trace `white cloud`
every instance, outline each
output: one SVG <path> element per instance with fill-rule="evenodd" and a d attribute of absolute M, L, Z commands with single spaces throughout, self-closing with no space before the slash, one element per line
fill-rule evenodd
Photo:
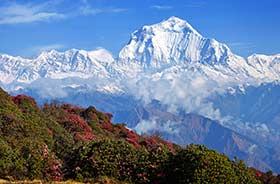
<path fill-rule="evenodd" d="M 54 49 L 61 49 L 65 47 L 63 44 L 48 44 L 50 45 L 46 45 L 36 46 L 32 48 L 34 51 L 42 52 L 43 51 L 48 51 Z"/>
<path fill-rule="evenodd" d="M 127 9 L 123 8 L 109 7 L 111 8 L 93 8 L 90 3 L 86 0 L 83 0 L 82 2 L 82 6 L 80 8 L 81 14 L 86 16 L 89 15 L 93 15 L 105 13 L 119 13 L 128 11 Z"/>
<path fill-rule="evenodd" d="M 117 8 L 107 8 L 99 9 L 89 8 L 91 9 L 85 8 L 87 9 L 82 8 L 81 10 L 83 15 L 93 15 L 105 13 L 118 13 L 127 11 L 127 9 Z"/>
<path fill-rule="evenodd" d="M 25 49 L 20 52 L 24 55 L 24 56 L 29 57 L 35 56 L 39 54 L 44 51 L 48 51 L 54 49 L 54 50 L 61 49 L 65 48 L 65 45 L 56 43 L 54 44 L 42 45 L 38 45 L 31 47 Z"/>
<path fill-rule="evenodd" d="M 159 120 L 160 118 L 153 116 L 155 117 L 152 117 L 148 120 L 141 120 L 134 128 L 137 133 L 142 134 L 150 134 L 154 132 L 155 131 L 157 131 L 170 134 L 175 134 L 179 132 L 180 131 L 177 126 L 178 122 L 165 121 L 163 122 Z"/>
<path fill-rule="evenodd" d="M 26 23 L 39 22 L 55 20 L 62 19 L 71 18 L 79 16 L 84 16 L 100 14 L 109 13 L 119 13 L 128 11 L 128 9 L 116 7 L 106 7 L 96 8 L 91 5 L 87 0 L 83 0 L 77 3 L 74 8 L 69 9 L 69 8 L 62 13 L 57 10 L 59 8 L 63 8 L 58 5 L 64 1 L 59 0 L 55 0 L 51 1 L 50 0 L 40 4 L 31 3 L 25 4 L 13 3 L 9 2 L 4 5 L 0 6 L 0 24 L 13 24 Z"/>
<path fill-rule="evenodd" d="M 150 7 L 150 8 L 158 10 L 169 10 L 174 8 L 172 6 L 160 5 L 154 5 Z"/>
<path fill-rule="evenodd" d="M 0 24 L 10 24 L 27 23 L 36 22 L 47 21 L 55 19 L 60 19 L 65 18 L 65 15 L 54 11 L 48 11 L 47 8 L 48 3 L 36 5 L 32 4 L 27 4 L 23 5 L 23 4 L 12 3 L 5 6 L 1 7 L 0 8 Z"/>
<path fill-rule="evenodd" d="M 175 73 L 171 71 L 165 72 L 159 77 L 151 76 L 147 75 L 139 76 L 131 81 L 126 81 L 127 85 L 128 91 L 138 99 L 144 101 L 142 102 L 146 105 L 152 102 L 152 100 L 156 100 L 167 107 L 168 111 L 172 113 L 176 113 L 182 110 L 188 113 L 191 112 L 197 113 L 215 120 L 223 120 L 219 110 L 214 108 L 212 103 L 208 100 L 208 97 L 216 93 L 222 93 L 226 90 L 229 83 L 222 83 L 224 82 L 217 83 L 216 81 L 209 79 L 209 77 L 203 75 L 198 72 L 192 72 L 188 69 L 185 71 Z"/>
<path fill-rule="evenodd" d="M 158 126 L 156 120 L 154 119 L 150 120 L 143 120 L 136 125 L 135 129 L 137 133 L 141 134 L 148 133 L 153 130 L 156 130 Z"/>

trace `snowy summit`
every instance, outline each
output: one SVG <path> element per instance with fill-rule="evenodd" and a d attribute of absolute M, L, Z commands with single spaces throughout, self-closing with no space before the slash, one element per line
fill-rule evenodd
<path fill-rule="evenodd" d="M 15 82 L 30 83 L 40 78 L 44 78 L 61 79 L 69 77 L 73 77 L 88 78 L 92 77 L 101 78 L 113 78 L 110 80 L 115 80 L 121 78 L 127 78 L 134 77 L 139 73 L 148 72 L 164 72 L 167 68 L 189 66 L 194 67 L 204 75 L 216 80 L 222 77 L 225 81 L 228 78 L 241 81 L 247 78 L 271 80 L 279 80 L 279 56 L 269 56 L 253 55 L 248 58 L 243 58 L 231 52 L 228 46 L 213 39 L 204 37 L 197 31 L 186 21 L 173 16 L 159 23 L 151 25 L 147 25 L 133 32 L 129 42 L 123 48 L 116 59 L 112 56 L 110 52 L 104 49 L 99 49 L 92 51 L 73 49 L 63 52 L 59 52 L 54 50 L 42 52 L 36 59 L 27 59 L 5 55 L 0 55 L 0 62 L 1 66 L 0 71 L 0 82 L 7 85 Z"/>

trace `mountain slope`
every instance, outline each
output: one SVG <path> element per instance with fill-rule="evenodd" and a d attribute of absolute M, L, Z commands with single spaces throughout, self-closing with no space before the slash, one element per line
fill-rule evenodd
<path fill-rule="evenodd" d="M 279 83 L 275 82 L 276 83 L 269 83 L 263 84 L 259 86 L 249 86 L 242 90 L 238 89 L 232 89 L 233 91 L 220 95 L 211 97 L 214 102 L 214 107 L 221 109 L 221 114 L 227 114 L 233 117 L 239 117 L 242 121 L 246 122 L 250 122 L 258 124 L 262 123 L 266 124 L 267 128 L 274 131 L 279 132 L 280 125 L 279 123 L 280 113 L 279 109 L 280 101 L 280 97 L 279 90 L 280 92 L 280 87 Z"/>
<path fill-rule="evenodd" d="M 132 97 L 124 96 L 115 96 L 111 94 L 103 94 L 99 92 L 92 93 L 82 92 L 77 93 L 71 92 L 66 98 L 58 98 L 59 101 L 70 102 L 76 104 L 85 104 L 87 105 L 94 104 L 99 108 L 113 113 L 113 122 L 125 122 L 129 128 L 137 131 L 138 133 L 151 135 L 158 131 L 165 139 L 183 146 L 193 143 L 198 144 L 202 144 L 221 153 L 224 153 L 232 159 L 236 156 L 241 159 L 245 160 L 246 164 L 255 167 L 264 171 L 271 170 L 278 173 L 280 160 L 277 156 L 277 147 L 275 146 L 271 148 L 269 144 L 275 144 L 271 141 L 267 141 L 260 133 L 257 139 L 250 138 L 249 134 L 240 133 L 222 125 L 221 125 L 219 121 L 214 121 L 208 118 L 194 114 L 176 113 L 169 113 L 161 104 L 157 102 L 144 106 L 141 102 L 136 100 Z M 273 136 L 276 141 L 278 137 Z M 261 137 L 262 141 L 258 141 Z"/>
<path fill-rule="evenodd" d="M 231 162 L 229 158 L 203 146 L 195 145 L 191 145 L 184 149 L 165 141 L 157 136 L 146 137 L 140 136 L 128 129 L 122 124 L 112 124 L 109 120 L 113 117 L 107 113 L 103 113 L 97 110 L 93 107 L 83 108 L 78 107 L 67 104 L 57 104 L 59 103 L 45 104 L 44 108 L 39 108 L 34 100 L 30 97 L 22 95 L 11 97 L 0 88 L 0 179 L 8 179 L 7 184 L 16 180 L 24 180 L 24 184 L 30 180 L 39 179 L 44 182 L 61 181 L 68 179 L 81 181 L 87 183 L 105 182 L 102 180 L 112 183 L 165 183 L 169 179 L 181 181 L 191 180 L 195 183 L 202 180 L 204 181 L 217 182 L 244 183 L 260 184 L 253 171 L 244 165 L 244 163 L 237 160 Z M 177 158 L 193 169 L 180 168 L 175 170 L 185 173 L 184 175 L 174 174 L 174 169 L 168 170 L 172 167 L 177 167 L 176 162 Z M 183 153 L 192 156 L 196 156 L 197 163 L 193 163 L 191 159 L 180 156 Z M 201 170 L 207 173 L 214 173 L 214 175 L 196 174 Z M 203 162 L 207 160 L 209 162 L 206 168 Z"/>
<path fill-rule="evenodd" d="M 50 180 L 77 179 L 82 180 L 81 176 L 89 179 L 95 176 L 104 176 L 104 172 L 110 177 L 118 177 L 109 174 L 110 171 L 103 170 L 101 165 L 97 173 L 92 171 L 88 172 L 84 167 L 82 159 L 87 155 L 81 156 L 78 151 L 86 151 L 87 146 L 91 145 L 91 149 L 99 148 L 98 145 L 102 144 L 101 150 L 105 148 L 104 152 L 99 154 L 98 156 L 114 157 L 114 153 L 118 158 L 117 162 L 124 161 L 127 165 L 119 165 L 114 171 L 122 173 L 122 169 L 133 169 L 135 163 L 128 162 L 125 158 L 131 156 L 132 161 L 136 162 L 137 149 L 143 149 L 143 155 L 154 149 L 161 149 L 166 153 L 176 150 L 172 144 L 156 137 L 141 137 L 134 132 L 128 129 L 122 124 L 112 124 L 110 120 L 113 117 L 108 113 L 103 113 L 97 110 L 93 107 L 83 108 L 78 107 L 67 104 L 61 104 L 57 103 L 47 104 L 42 108 L 38 107 L 34 99 L 23 95 L 19 95 L 14 97 L 10 96 L 0 88 L 0 173 L 0 179 L 5 178 L 10 180 L 27 179 L 42 179 L 46 181 Z M 104 154 L 110 146 L 114 146 L 117 152 Z M 104 158 L 96 158 L 105 168 Z M 122 154 L 126 153 L 125 148 L 129 152 L 123 157 L 118 156 L 123 150 Z M 141 181 L 141 176 L 137 177 L 133 175 L 135 180 Z M 124 172 L 121 177 L 128 177 Z M 148 164 L 144 169 L 150 167 Z M 80 171 L 75 169 L 81 167 Z M 88 176 L 89 172 L 93 176 Z"/>

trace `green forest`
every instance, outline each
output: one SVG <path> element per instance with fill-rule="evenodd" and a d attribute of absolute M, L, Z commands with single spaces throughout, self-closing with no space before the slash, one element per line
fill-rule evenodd
<path fill-rule="evenodd" d="M 45 182 L 60 181 L 77 181 L 87 183 L 152 183 L 156 184 L 173 183 L 189 183 L 193 184 L 220 183 L 248 184 L 269 183 L 280 183 L 280 177 L 270 172 L 265 173 L 252 168 L 247 167 L 243 161 L 237 159 L 231 160 L 226 156 L 204 146 L 192 144 L 185 147 L 181 147 L 166 141 L 157 133 L 151 136 L 145 135 L 138 135 L 123 124 L 111 124 L 112 115 L 98 111 L 94 106 L 83 108 L 67 104 L 63 104 L 55 101 L 51 103 L 40 106 L 30 97 L 22 95 L 11 96 L 0 88 L 0 178 L 4 181 L 40 180 Z"/>

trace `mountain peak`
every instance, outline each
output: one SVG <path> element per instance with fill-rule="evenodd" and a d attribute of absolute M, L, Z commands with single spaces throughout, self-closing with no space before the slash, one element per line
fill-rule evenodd
<path fill-rule="evenodd" d="M 60 52 L 54 49 L 50 49 L 52 50 L 45 50 L 40 53 L 39 54 L 37 57 L 38 58 L 48 58 L 50 56 L 56 55 L 60 53 Z"/>
<path fill-rule="evenodd" d="M 162 21 L 161 24 L 163 23 L 176 24 L 185 24 L 186 23 L 190 25 L 188 22 L 180 18 L 173 16 L 170 17 Z"/>
<path fill-rule="evenodd" d="M 166 21 L 175 21 L 177 22 L 186 21 L 182 19 L 175 16 L 173 16 L 169 17 Z"/>
<path fill-rule="evenodd" d="M 168 67 L 176 65 L 196 62 L 209 64 L 224 63 L 226 62 L 230 52 L 228 47 L 212 39 L 205 38 L 202 36 L 186 21 L 177 17 L 173 16 L 156 24 L 146 26 L 134 32 L 129 42 L 121 51 L 119 55 L 119 60 L 137 63 L 146 68 L 159 70 Z"/>
<path fill-rule="evenodd" d="M 161 27 L 166 29 L 170 31 L 183 32 L 190 32 L 194 33 L 198 35 L 200 35 L 187 21 L 177 17 L 173 16 L 172 16 L 165 20 L 164 20 L 158 24 Z"/>

